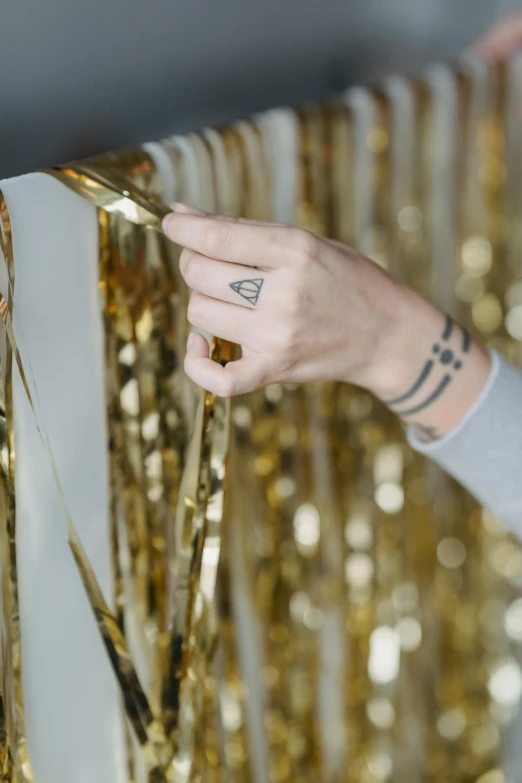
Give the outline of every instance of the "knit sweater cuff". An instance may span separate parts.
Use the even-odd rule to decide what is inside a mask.
[[[407,431],[408,441],[413,448],[434,460],[504,521],[517,535],[522,536],[522,373],[509,364],[495,352],[491,350],[492,368],[487,383],[479,396],[457,427],[439,440],[427,443],[422,441],[411,427]]]

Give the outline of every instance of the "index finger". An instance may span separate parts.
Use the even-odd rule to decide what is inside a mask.
[[[285,255],[284,247],[289,244],[289,233],[296,230],[286,227],[281,227],[270,224],[257,224],[230,222],[207,216],[203,217],[174,212],[164,219],[163,226],[166,236],[177,244],[218,260],[265,268],[281,266]]]

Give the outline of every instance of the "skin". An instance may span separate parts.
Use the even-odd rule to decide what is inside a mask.
[[[210,359],[208,342],[199,332],[190,334],[185,361],[186,374],[202,387],[221,396],[235,396],[273,383],[338,381],[354,383],[372,392],[425,440],[437,439],[455,428],[483,390],[491,370],[490,354],[434,305],[389,276],[386,272],[355,250],[297,228],[210,215],[180,203],[164,221],[165,235],[182,247],[180,270],[192,292],[187,317],[192,326],[242,346],[241,358],[223,367]],[[522,43],[522,12],[500,23],[473,47],[474,53],[491,62],[507,56]]]
[[[488,62],[492,63],[503,59],[513,53],[522,46],[522,11],[518,11],[507,16],[491,29],[471,47],[470,52]]]

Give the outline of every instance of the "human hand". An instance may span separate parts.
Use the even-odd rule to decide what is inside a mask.
[[[234,396],[277,382],[313,382],[333,380],[350,382],[371,390],[404,420],[417,426],[431,438],[448,431],[461,419],[486,382],[490,367],[489,354],[470,340],[468,334],[427,301],[397,281],[370,260],[350,248],[292,227],[210,216],[180,204],[164,222],[165,235],[184,248],[180,257],[180,270],[188,286],[193,289],[187,316],[192,326],[242,346],[242,358],[223,367],[209,358],[209,345],[203,336],[194,332],[190,337],[185,362],[186,373],[199,385],[221,396]]]
[[[475,55],[488,62],[495,62],[506,58],[513,54],[522,47],[522,11],[518,11],[508,16],[503,19],[489,30],[471,47],[470,52]]]
[[[349,381],[374,389],[381,386],[382,369],[394,354],[393,343],[401,324],[400,311],[403,300],[410,297],[410,293],[375,264],[351,249],[296,228],[208,216],[181,205],[164,223],[166,236],[184,247],[180,259],[180,269],[187,285],[194,290],[190,300],[188,318],[193,326],[242,346],[242,358],[223,367],[208,359],[208,346],[201,334],[191,337],[185,364],[187,374],[200,385],[223,396],[239,394],[274,382],[303,382],[331,380]]]

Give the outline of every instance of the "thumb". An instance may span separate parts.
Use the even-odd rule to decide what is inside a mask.
[[[252,391],[264,385],[265,372],[260,359],[250,354],[232,362],[228,362],[224,367],[209,357],[209,345],[203,334],[192,332],[189,337],[184,367],[186,374],[197,384],[205,389],[222,397],[230,397]]]

